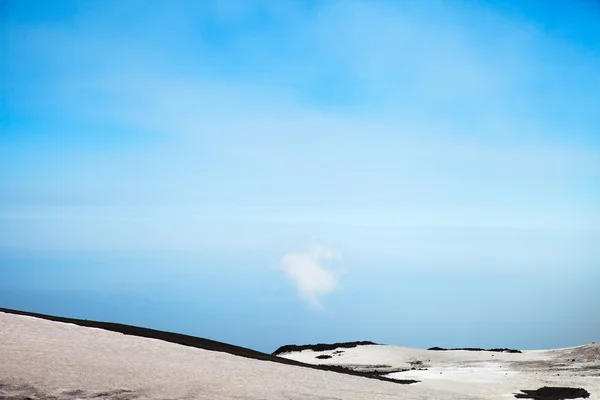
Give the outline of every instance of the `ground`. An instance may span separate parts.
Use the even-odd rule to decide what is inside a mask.
[[[521,354],[459,351],[435,351],[389,346],[370,345],[319,352],[309,350],[279,355],[302,361],[345,365],[352,368],[370,368],[382,374],[381,368],[416,369],[386,374],[391,378],[414,378],[419,383],[401,384],[269,361],[237,356],[224,352],[191,347],[159,340],[71,324],[0,312],[0,399],[74,400],[79,399],[244,399],[279,400],[292,399],[347,400],[360,399],[512,399],[523,390],[533,390],[546,386],[562,386],[587,389],[591,399],[600,398],[600,345],[592,344],[566,349],[542,351],[525,351]],[[333,355],[327,359],[314,358],[322,354]]]

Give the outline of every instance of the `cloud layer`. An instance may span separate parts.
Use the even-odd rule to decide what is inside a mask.
[[[339,288],[339,277],[333,270],[325,265],[326,262],[336,260],[340,258],[340,253],[324,245],[313,245],[309,251],[303,252],[291,252],[284,255],[281,259],[281,268],[285,274],[296,286],[301,298],[307,302],[310,307],[315,308],[322,308],[321,298],[324,296],[331,293]]]

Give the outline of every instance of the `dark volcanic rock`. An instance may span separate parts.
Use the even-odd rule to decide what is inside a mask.
[[[316,356],[315,358],[320,359],[329,359],[333,357],[331,355],[327,355],[323,354],[323,355]]]
[[[346,342],[330,344],[318,343],[320,344],[298,345],[286,345],[279,348],[271,354],[274,356],[284,353],[295,352],[306,350],[312,350],[316,352],[329,351],[334,350],[338,348],[353,348],[362,345],[375,345],[376,343],[369,341],[358,341],[354,342]]]
[[[584,389],[580,388],[558,387],[543,387],[536,390],[521,390],[522,394],[515,394],[516,399],[517,398],[540,400],[559,400],[583,398],[589,398],[590,394]]]
[[[441,351],[457,350],[470,351],[482,351],[495,352],[516,353],[523,353],[519,350],[504,348],[483,349],[481,348],[452,348],[448,349],[439,347],[431,347],[426,350]]]
[[[516,349],[500,348],[496,348],[492,349],[488,349],[487,351],[493,352],[497,352],[514,353],[522,353],[521,351]]]

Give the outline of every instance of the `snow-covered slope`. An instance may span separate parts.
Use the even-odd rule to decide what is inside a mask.
[[[454,350],[443,351],[427,350],[385,345],[366,345],[349,348],[340,348],[324,351],[305,350],[280,354],[279,356],[307,363],[333,365],[339,365],[361,371],[377,371],[384,376],[399,379],[416,379],[421,381],[418,386],[424,388],[443,389],[457,396],[464,394],[478,395],[482,398],[511,398],[506,393],[517,393],[522,389],[555,386],[583,387],[593,394],[590,398],[600,398],[600,344],[589,344],[565,349],[524,351],[520,353]]]
[[[436,391],[406,390],[410,386],[308,368],[252,359],[215,351],[210,351],[157,340],[133,336],[109,331],[0,312],[0,399],[42,399],[46,400],[77,399],[249,399],[273,400],[292,399],[423,399],[438,396]]]
[[[44,400],[81,399],[249,399],[276,400],[289,399],[478,399],[511,398],[522,389],[534,389],[549,384],[582,387],[592,393],[592,398],[599,398],[600,378],[587,371],[573,370],[558,377],[553,370],[548,373],[546,363],[551,362],[555,354],[562,361],[567,353],[587,355],[590,365],[598,365],[597,355],[598,347],[590,346],[553,352],[531,352],[522,356],[522,368],[512,369],[518,355],[502,355],[503,362],[479,358],[485,355],[447,352],[432,352],[388,346],[371,346],[347,349],[336,360],[355,364],[384,363],[401,366],[413,358],[423,358],[427,354],[431,368],[444,368],[439,375],[447,374],[449,378],[433,377],[434,373],[423,375],[423,382],[405,385],[237,356],[225,353],[184,346],[159,340],[126,335],[109,331],[0,312],[0,398],[13,400],[27,398]],[[458,372],[470,367],[473,373],[484,369],[481,379],[474,381],[463,376],[452,378],[452,367]],[[509,366],[510,376],[491,375],[485,365],[495,363]],[[313,361],[316,353],[303,352],[286,356]]]

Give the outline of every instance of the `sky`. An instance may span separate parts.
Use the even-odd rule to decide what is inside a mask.
[[[383,0],[305,1],[6,1],[0,3],[0,307],[82,318],[114,321],[200,336],[270,352],[285,344],[365,340],[414,347],[506,347],[532,349],[573,346],[600,339],[600,3],[592,0],[554,1],[387,1]]]

